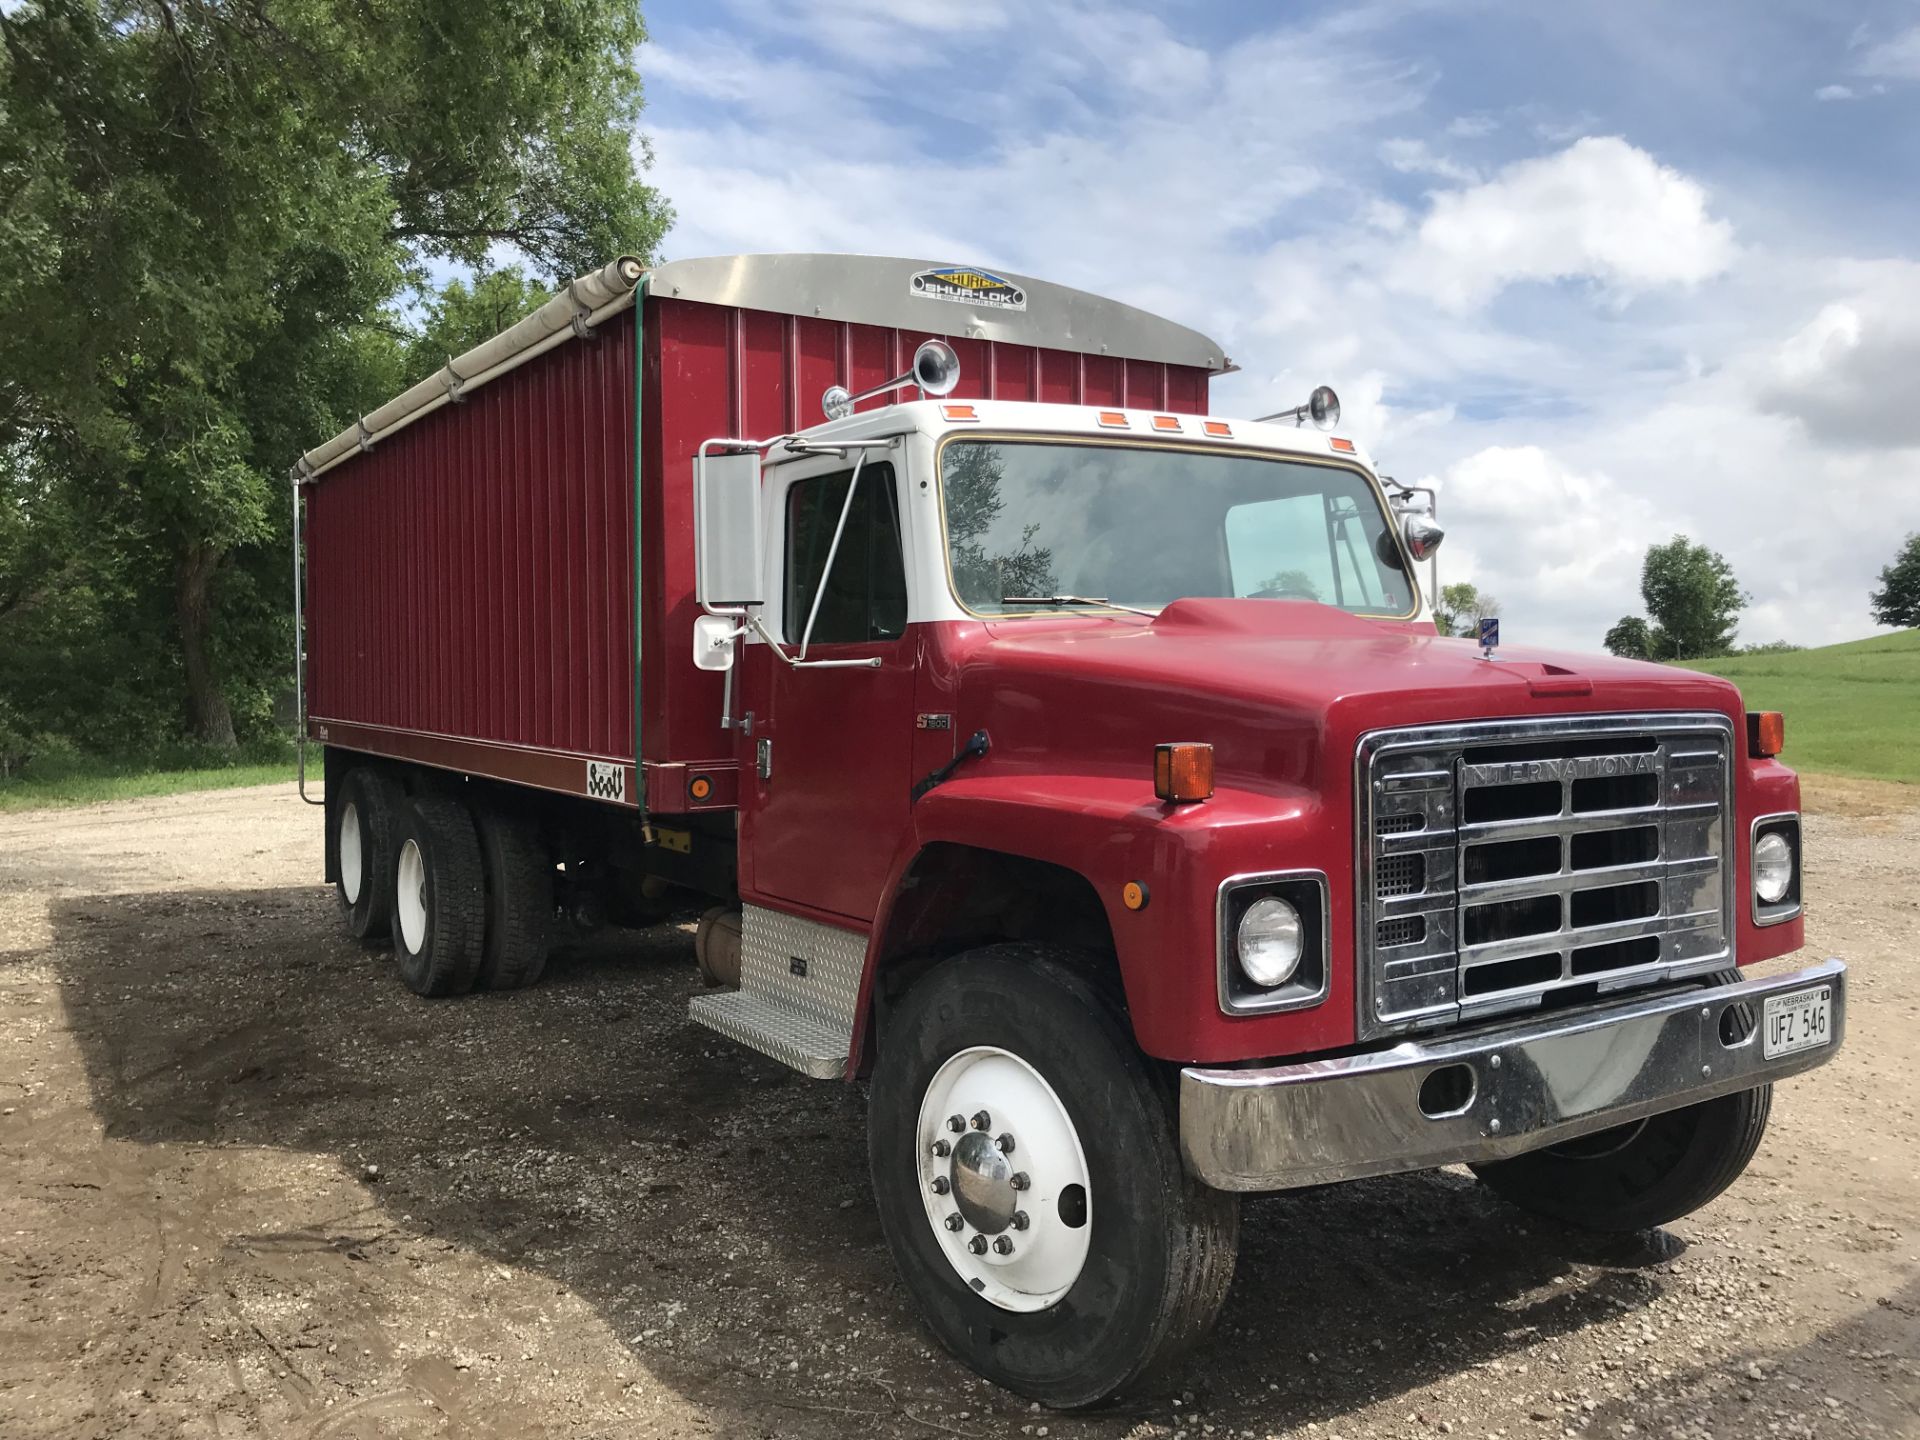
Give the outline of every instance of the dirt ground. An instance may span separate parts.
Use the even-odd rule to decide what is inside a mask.
[[[1251,1201],[1235,1293],[1180,1395],[1079,1418],[1037,1412],[936,1354],[893,1276],[864,1178],[863,1098],[847,1086],[806,1082],[686,1024],[684,1003],[697,984],[684,931],[615,936],[563,955],[535,991],[425,1004],[401,990],[385,957],[346,940],[318,874],[320,821],[283,786],[0,818],[0,1437],[844,1436],[1527,1436],[1920,1437],[1920,980],[1910,958],[1920,899],[1920,819],[1890,787],[1810,788],[1810,954],[1840,954],[1854,963],[1849,1044],[1834,1064],[1781,1089],[1769,1138],[1748,1177],[1708,1210],[1653,1236],[1600,1244],[1524,1218],[1452,1171]]]

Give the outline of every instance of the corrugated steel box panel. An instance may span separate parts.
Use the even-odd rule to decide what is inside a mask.
[[[324,476],[307,491],[308,712],[315,722],[329,721],[615,759],[633,760],[633,612],[634,322],[630,311],[611,318],[590,339],[570,341],[420,421]]]

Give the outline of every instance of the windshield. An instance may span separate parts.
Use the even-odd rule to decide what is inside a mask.
[[[1063,606],[1094,601],[1154,610],[1184,596],[1316,601],[1360,614],[1406,616],[1414,610],[1414,590],[1378,494],[1360,473],[1343,467],[1237,455],[1103,444],[965,439],[948,441],[940,456],[950,564],[957,597],[976,614],[1031,612],[1038,596]]]

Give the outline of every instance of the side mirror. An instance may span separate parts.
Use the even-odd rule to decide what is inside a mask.
[[[1445,530],[1424,515],[1410,514],[1402,518],[1402,534],[1409,554],[1415,562],[1424,562],[1433,556],[1444,539]]]
[[[693,633],[693,660],[696,668],[704,671],[723,672],[731,669],[734,663],[734,640],[739,632],[728,616],[703,614],[695,618]]]
[[[700,455],[695,459],[694,498],[696,597],[705,606],[739,608],[764,604],[760,513],[761,491],[761,460],[756,451]]]

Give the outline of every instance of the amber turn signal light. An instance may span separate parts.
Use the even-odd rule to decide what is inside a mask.
[[[1207,800],[1214,792],[1214,754],[1211,745],[1195,743],[1168,743],[1155,746],[1155,792],[1160,800],[1170,803],[1192,803]]]
[[[1778,756],[1784,748],[1784,715],[1779,712],[1747,712],[1746,719],[1749,754],[1755,758],[1769,758]]]

